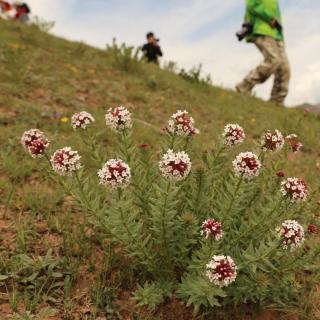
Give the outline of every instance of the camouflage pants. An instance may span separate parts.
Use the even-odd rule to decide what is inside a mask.
[[[260,51],[264,57],[264,61],[248,74],[240,84],[236,87],[239,92],[246,93],[250,93],[253,87],[257,84],[263,83],[272,75],[274,75],[274,82],[270,100],[278,104],[283,104],[284,100],[288,93],[290,74],[290,68],[288,58],[285,49],[285,44],[281,41],[277,41],[271,37],[265,36],[257,36],[254,41],[255,45]]]

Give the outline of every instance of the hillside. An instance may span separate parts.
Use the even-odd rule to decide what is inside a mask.
[[[320,138],[319,133],[319,119],[316,115],[299,110],[281,108],[259,99],[247,97],[217,87],[190,83],[169,70],[162,70],[156,66],[127,61],[111,51],[99,50],[78,42],[70,42],[42,32],[34,27],[25,27],[9,22],[0,21],[0,122],[1,126],[0,195],[1,214],[0,225],[0,320],[9,319],[13,311],[29,309],[39,313],[42,308],[43,315],[35,319],[45,319],[48,305],[59,311],[54,319],[95,319],[91,313],[92,297],[100,297],[101,301],[93,301],[100,306],[104,306],[113,316],[109,319],[117,319],[116,310],[126,319],[155,319],[155,315],[144,309],[139,312],[129,298],[134,284],[131,279],[119,275],[117,270],[101,272],[110,262],[103,253],[96,238],[90,237],[90,231],[72,231],[72,222],[67,216],[75,211],[70,200],[57,189],[39,172],[34,160],[26,156],[20,145],[20,138],[25,129],[38,128],[50,136],[54,147],[66,145],[78,146],[79,138],[71,131],[70,118],[74,112],[86,110],[96,117],[96,126],[106,153],[113,153],[114,136],[105,127],[104,115],[110,106],[124,105],[133,113],[135,121],[134,135],[137,142],[150,144],[154,152],[161,151],[158,140],[169,116],[178,109],[187,109],[194,118],[201,132],[197,139],[197,151],[201,151],[214,148],[213,137],[220,135],[226,123],[239,123],[245,128],[247,135],[247,146],[265,130],[277,128],[285,133],[297,133],[304,146],[302,153],[290,156],[286,169],[289,176],[301,175],[315,190],[318,186]],[[173,299],[157,311],[158,319],[191,319],[191,310],[182,306],[177,300]],[[62,276],[58,271],[50,280],[45,279],[42,270],[43,265],[62,266],[64,279],[61,285]],[[2,285],[2,272],[16,274],[19,284],[9,287]],[[25,284],[33,288],[35,295],[21,294],[21,289]],[[57,287],[42,293],[42,284],[48,281]],[[122,268],[125,262],[112,256],[116,260],[117,268]],[[63,254],[67,250],[73,259],[67,259]],[[39,256],[44,257],[50,248],[52,252],[45,258],[37,260]],[[21,274],[29,276],[24,284]],[[103,284],[103,279],[108,279],[108,285]],[[71,316],[61,318],[63,313]]]
[[[313,104],[306,103],[302,104],[295,107],[301,109],[308,111],[306,112],[311,112],[317,114],[319,114],[320,112],[320,104]]]

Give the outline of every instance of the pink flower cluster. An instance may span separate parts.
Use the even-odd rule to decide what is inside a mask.
[[[238,155],[233,161],[233,163],[234,171],[237,176],[241,176],[246,179],[250,179],[254,177],[259,175],[259,172],[261,167],[261,163],[257,156],[251,152],[243,152]]]
[[[294,220],[286,220],[276,230],[280,239],[281,239],[283,246],[284,249],[290,249],[292,250],[296,248],[301,246],[305,240],[303,227],[296,221]]]
[[[101,170],[98,171],[98,175],[100,179],[100,184],[104,185],[108,185],[112,188],[124,187],[128,185],[130,183],[131,177],[131,172],[130,168],[125,162],[120,159],[111,159],[105,163]]]
[[[231,257],[222,255],[214,255],[211,260],[206,266],[206,274],[210,282],[214,283],[217,286],[221,287],[225,287],[229,286],[233,282],[234,282],[237,276],[237,267]]]
[[[127,130],[132,128],[132,122],[131,113],[124,107],[122,106],[114,108],[110,108],[105,116],[106,124],[108,126],[112,129],[117,132]]]
[[[208,219],[204,221],[202,225],[201,235],[206,237],[204,238],[208,239],[211,238],[217,241],[219,241],[223,236],[222,225],[223,224],[213,219]]]
[[[294,177],[290,177],[285,180],[281,182],[281,191],[284,196],[290,199],[291,202],[295,202],[304,201],[307,199],[308,193],[308,188],[304,180]]]
[[[279,130],[275,130],[274,132],[268,131],[261,136],[261,146],[264,151],[268,151],[277,152],[281,150],[283,148],[284,144],[284,140],[283,136]]]
[[[43,132],[37,129],[31,129],[29,130],[24,132],[21,138],[21,142],[24,147],[29,153],[33,158],[39,158],[43,156],[45,151],[49,146],[50,142],[49,141],[45,136]]]
[[[173,150],[169,149],[162,157],[159,163],[160,170],[165,178],[172,181],[179,181],[183,180],[187,177],[191,170],[191,162],[189,156],[184,152],[174,152]]]
[[[222,133],[224,145],[230,147],[241,144],[244,140],[245,138],[245,134],[243,128],[237,124],[227,124],[224,128],[223,135]]]
[[[77,151],[73,151],[70,147],[65,147],[63,148],[58,150],[52,155],[51,159],[51,163],[53,168],[55,172],[62,176],[69,175],[78,170],[82,167],[80,161],[81,157],[78,153]]]
[[[290,145],[293,152],[295,153],[299,151],[303,146],[303,145],[298,139],[297,135],[295,134],[291,134],[287,136],[286,135],[286,139],[289,144]]]
[[[77,113],[72,116],[71,123],[73,128],[75,129],[79,128],[86,129],[87,126],[95,121],[94,117],[89,113],[85,111],[81,111],[80,113]]]
[[[168,132],[175,135],[180,136],[185,136],[185,137],[194,135],[199,133],[199,130],[194,127],[194,120],[193,118],[189,116],[188,112],[185,110],[184,111],[178,110],[176,113],[171,116],[168,122],[167,129]]]

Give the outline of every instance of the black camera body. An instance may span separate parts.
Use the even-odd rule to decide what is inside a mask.
[[[250,23],[243,23],[242,25],[242,29],[236,33],[236,35],[239,41],[241,41],[248,35],[252,33],[253,29],[253,25]]]

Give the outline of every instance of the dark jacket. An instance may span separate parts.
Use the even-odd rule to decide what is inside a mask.
[[[148,43],[143,45],[142,50],[144,53],[146,58],[149,63],[157,63],[158,61],[158,57],[163,55],[161,50],[160,46]]]

